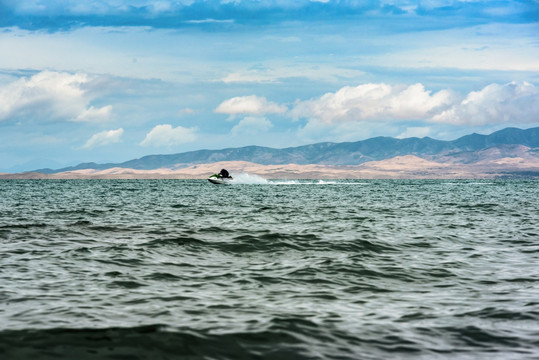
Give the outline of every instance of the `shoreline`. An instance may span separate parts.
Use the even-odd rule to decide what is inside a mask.
[[[283,165],[264,165],[242,161],[232,161],[186,166],[173,169],[164,168],[151,170],[141,170],[117,167],[103,170],[87,169],[50,174],[35,172],[11,173],[0,173],[0,179],[149,179],[205,179],[222,168],[227,168],[232,175],[247,174],[271,180],[294,180],[303,179],[326,180],[361,179],[493,179],[500,178],[539,179],[539,159],[506,158],[493,161],[469,164],[442,163],[426,160],[412,155],[408,155],[381,161],[373,161],[358,165],[337,166],[312,164],[308,165],[287,164]]]

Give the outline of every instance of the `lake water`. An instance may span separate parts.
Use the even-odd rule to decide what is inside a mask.
[[[203,180],[0,180],[0,359],[174,359],[526,359],[539,358],[539,182],[521,180],[471,181],[268,181],[243,174],[233,185],[213,185]]]

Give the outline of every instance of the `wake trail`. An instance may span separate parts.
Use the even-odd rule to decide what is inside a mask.
[[[229,184],[238,185],[364,185],[367,183],[361,182],[344,182],[336,180],[269,180],[257,175],[245,173],[240,173],[242,174],[234,175],[233,181],[232,179]]]

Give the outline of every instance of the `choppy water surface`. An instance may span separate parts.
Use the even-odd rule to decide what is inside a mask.
[[[97,180],[0,181],[0,358],[86,358],[331,359],[421,358],[426,359],[529,359],[539,357],[539,183],[535,181],[404,181],[271,182],[260,180],[255,184],[213,185],[205,181],[157,180]]]

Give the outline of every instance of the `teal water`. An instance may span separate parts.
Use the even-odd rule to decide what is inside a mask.
[[[166,180],[0,180],[0,358],[89,359],[273,359],[539,359],[539,183],[535,181],[288,181],[274,182],[253,178],[233,185],[212,185],[206,181]]]

